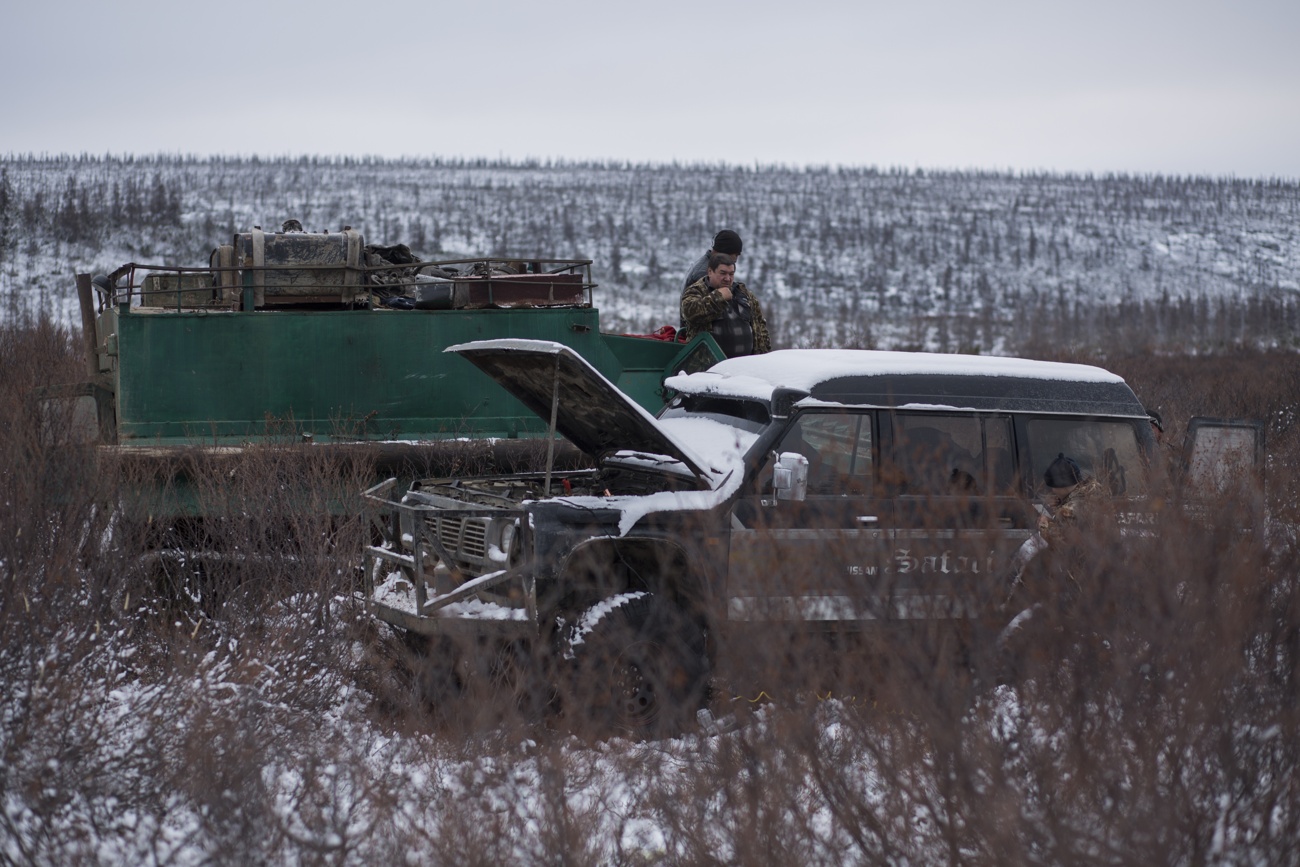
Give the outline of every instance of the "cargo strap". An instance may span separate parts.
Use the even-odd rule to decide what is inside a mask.
[[[218,281],[220,288],[219,300],[224,303],[231,304],[238,304],[241,290],[236,272],[232,270],[236,265],[235,256],[235,249],[233,245],[220,245],[216,252],[216,264],[219,269]]]
[[[349,276],[343,282],[343,302],[350,303],[354,301],[359,287],[363,282],[364,275],[360,273],[363,239],[360,232],[349,227],[345,227],[342,232],[346,239],[346,268]]]
[[[254,306],[260,308],[265,306],[265,232],[259,228],[253,228],[251,232],[254,298]]]

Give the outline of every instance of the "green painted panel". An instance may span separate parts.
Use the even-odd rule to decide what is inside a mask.
[[[545,424],[469,363],[442,350],[449,345],[478,339],[526,338],[558,341],[572,347],[653,413],[662,405],[661,381],[669,362],[682,350],[679,344],[601,334],[595,308],[544,308],[497,310],[401,311],[380,310],[219,312],[131,311],[122,308],[118,317],[118,429],[120,442],[215,443],[310,432],[319,441],[363,439],[427,439],[463,435],[510,437],[544,433]]]
[[[604,342],[617,360],[614,366],[622,372],[616,383],[622,391],[653,412],[661,408],[666,398],[662,386],[663,378],[684,368],[694,370],[702,369],[724,357],[710,335],[699,335],[688,344],[676,343],[644,338],[610,334],[604,334]]]

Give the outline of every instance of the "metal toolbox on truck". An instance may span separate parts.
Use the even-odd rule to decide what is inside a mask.
[[[586,287],[581,273],[522,273],[518,274],[465,277],[457,279],[458,297],[464,297],[464,306],[468,308],[565,307],[587,304]]]
[[[235,265],[248,270],[242,273],[242,290],[253,289],[255,307],[313,303],[351,303],[364,292],[365,280],[364,240],[360,232],[349,228],[337,233],[267,232],[256,229],[235,235],[233,241]]]
[[[157,273],[146,275],[143,279],[140,291],[140,307],[175,308],[198,308],[210,306],[216,299],[212,276],[204,273]]]

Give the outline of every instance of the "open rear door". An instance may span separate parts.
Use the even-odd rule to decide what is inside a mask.
[[[1189,498],[1203,500],[1223,496],[1247,486],[1262,492],[1265,470],[1264,422],[1253,420],[1196,417],[1190,420],[1184,445],[1182,483],[1184,495]]]

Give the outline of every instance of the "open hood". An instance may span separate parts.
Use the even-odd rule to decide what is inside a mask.
[[[517,339],[494,339],[455,345],[444,349],[466,358],[549,424],[557,386],[559,401],[554,403],[556,430],[581,450],[597,458],[622,450],[662,455],[680,462],[699,478],[705,476],[701,461],[657,423],[656,419],[628,397],[576,352],[562,344],[550,341]]]

